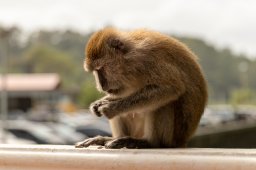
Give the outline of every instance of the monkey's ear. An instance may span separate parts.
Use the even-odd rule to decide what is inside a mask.
[[[120,51],[123,53],[127,53],[128,52],[128,48],[125,46],[124,41],[123,43],[120,39],[116,38],[110,38],[108,42],[108,43],[110,47]]]

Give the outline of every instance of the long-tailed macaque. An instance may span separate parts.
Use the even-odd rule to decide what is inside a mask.
[[[91,138],[77,144],[76,147],[87,147],[90,145],[101,145],[107,148],[162,148],[185,147],[189,139],[193,134],[197,127],[206,104],[207,100],[207,89],[205,80],[195,54],[187,47],[182,43],[175,39],[157,32],[142,29],[131,31],[123,31],[112,28],[105,28],[93,34],[88,43],[86,49],[86,56],[84,66],[86,71],[93,72],[95,77],[98,90],[103,91],[106,96],[92,103],[90,107],[91,112],[99,116],[105,115],[110,121],[113,137],[105,137],[99,136]]]

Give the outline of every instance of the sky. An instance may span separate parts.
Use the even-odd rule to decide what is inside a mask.
[[[20,26],[25,32],[29,32],[41,29],[73,29],[82,32],[90,31],[104,27],[106,25],[110,25],[125,29],[142,28],[147,28],[177,35],[189,36],[202,38],[208,42],[218,47],[223,48],[228,47],[237,53],[244,53],[250,57],[256,58],[256,0],[0,0],[0,25],[9,26]]]

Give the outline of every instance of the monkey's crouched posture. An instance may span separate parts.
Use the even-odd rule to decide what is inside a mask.
[[[113,137],[97,137],[88,139],[77,144],[76,147],[87,147],[90,145],[101,145],[107,148],[158,148],[185,147],[189,139],[197,128],[200,119],[207,101],[207,92],[206,83],[200,67],[197,61],[197,57],[183,44],[177,40],[168,36],[155,32],[142,29],[133,31],[122,31],[112,28],[106,28],[93,34],[88,43],[86,49],[86,57],[84,65],[86,71],[93,72],[96,80],[97,88],[102,91],[107,95],[91,104],[90,110],[98,116],[106,116],[110,121]]]

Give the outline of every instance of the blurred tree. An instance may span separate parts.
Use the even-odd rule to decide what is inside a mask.
[[[77,72],[76,76],[78,85],[79,84],[84,81],[84,75],[85,75],[83,67],[84,57],[84,51],[85,45],[88,40],[91,33],[86,34],[82,34],[71,30],[61,31],[57,31],[59,30],[52,31],[40,30],[40,31],[32,33],[28,39],[26,47],[29,48],[34,45],[37,44],[47,44],[47,46],[52,47],[62,52],[67,54],[67,55],[72,57],[72,59],[77,65],[77,69],[76,67]]]
[[[181,41],[188,45],[195,53],[199,57],[199,61],[201,64],[207,80],[210,91],[210,101],[221,101],[225,102],[229,101],[230,96],[233,89],[240,87],[240,81],[239,76],[237,56],[231,53],[229,49],[218,50],[214,48],[214,47],[199,39],[193,38],[183,37],[179,38]]]
[[[48,46],[44,44],[38,44],[34,46],[31,46],[23,55],[23,60],[21,60],[22,64],[20,64],[22,72],[31,73],[58,73],[61,77],[63,81],[65,89],[66,88],[74,88],[78,86],[77,82],[78,70],[78,64],[71,58],[73,57],[68,54]]]
[[[23,45],[21,37],[21,30],[17,27],[4,27],[0,25],[0,35],[8,33],[8,35],[3,39],[4,38],[0,38],[0,42],[3,43],[8,44],[8,56],[11,58],[17,58],[21,52],[23,48]],[[1,56],[0,58],[0,63],[1,61]],[[7,42],[2,42],[5,41]]]
[[[256,100],[256,98],[255,91],[254,91],[250,89],[236,89],[238,90],[233,90],[232,93],[231,98],[230,100],[233,105],[246,104],[255,104]]]
[[[81,87],[81,91],[79,95],[79,102],[80,106],[82,106],[88,108],[91,103],[96,100],[103,96],[103,94],[99,93],[97,89],[96,88],[95,82],[93,77],[91,75],[89,79],[88,77],[87,80],[83,83]]]
[[[256,71],[256,60],[253,61],[249,62],[248,63],[248,69],[246,73],[244,74],[247,74],[248,78],[248,85],[250,89],[254,89],[256,92],[256,75],[255,77]]]
[[[42,31],[35,32],[31,34],[26,46],[30,46],[36,43],[43,44],[47,44],[50,46],[52,46],[61,51],[71,54],[75,57],[73,58],[80,61],[84,59],[84,48],[86,43],[89,38],[90,34],[87,34],[83,35],[77,32],[71,30],[61,31],[52,31],[40,30]]]

